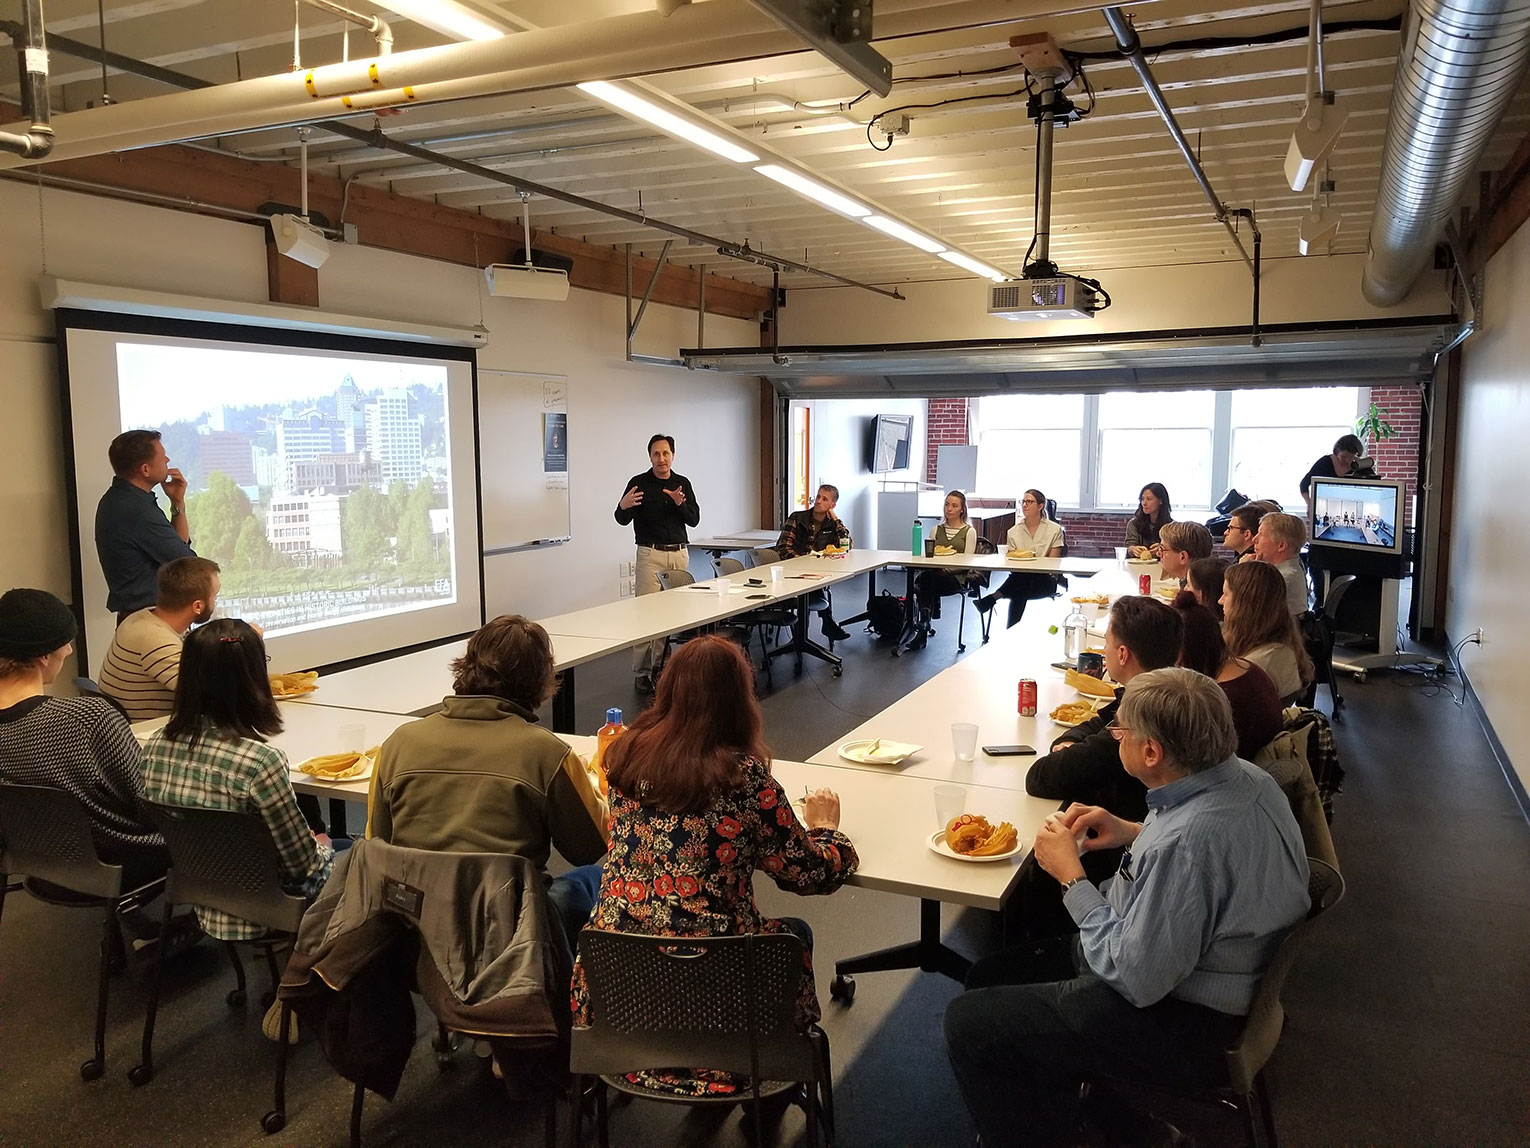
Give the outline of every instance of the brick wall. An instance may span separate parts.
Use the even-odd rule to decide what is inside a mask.
[[[1404,525],[1412,525],[1412,502],[1415,492],[1419,456],[1422,407],[1422,392],[1419,387],[1410,385],[1371,388],[1371,399],[1384,413],[1383,417],[1397,432],[1393,438],[1370,445],[1369,453],[1376,459],[1378,476],[1405,481],[1407,485],[1407,513]]]
[[[927,401],[927,448],[925,481],[934,484],[937,479],[937,448],[941,445],[968,445],[968,400],[964,398],[932,398]]]
[[[1084,512],[1059,510],[1058,517],[1065,530],[1069,556],[1079,557],[1113,557],[1115,549],[1124,545],[1127,522],[1131,516],[1130,512]],[[1212,553],[1227,559],[1231,558],[1231,551],[1218,547]]]

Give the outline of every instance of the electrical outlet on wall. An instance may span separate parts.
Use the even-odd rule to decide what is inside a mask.
[[[620,598],[625,598],[629,596],[630,592],[630,584],[627,580],[619,578],[618,583],[618,593]]]
[[[629,596],[636,596],[636,591],[635,578],[628,580],[627,587],[627,592]]]

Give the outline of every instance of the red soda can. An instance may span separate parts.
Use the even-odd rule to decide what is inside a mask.
[[[1152,587],[1151,576],[1145,573],[1140,576],[1139,583],[1139,593],[1142,595],[1150,595]]]
[[[1033,717],[1037,715],[1037,682],[1033,679],[1023,678],[1018,681],[1018,712],[1020,716]]]

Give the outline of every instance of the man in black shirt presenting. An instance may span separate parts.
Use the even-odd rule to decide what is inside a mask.
[[[674,437],[660,434],[649,439],[650,470],[633,476],[613,515],[618,525],[633,525],[637,549],[636,566],[636,592],[640,597],[663,589],[658,577],[660,571],[688,569],[687,529],[699,523],[699,508],[689,479],[673,471]],[[651,693],[653,669],[664,648],[664,641],[658,640],[634,648],[633,664],[637,690]]]
[[[1357,460],[1364,455],[1364,447],[1360,439],[1351,433],[1341,437],[1335,442],[1331,455],[1319,458],[1302,478],[1299,488],[1307,504],[1310,515],[1313,500],[1310,489],[1313,478],[1342,478],[1350,476]]]
[[[158,430],[130,430],[114,438],[107,452],[115,476],[108,491],[99,500],[95,522],[95,539],[101,567],[108,587],[107,607],[118,614],[119,623],[132,613],[155,604],[158,568],[179,558],[194,556],[185,509],[187,484],[180,470],[171,467]],[[170,501],[169,519],[159,507],[153,490],[162,488]]]

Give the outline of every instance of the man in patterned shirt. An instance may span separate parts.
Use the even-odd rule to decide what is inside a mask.
[[[835,513],[839,492],[836,486],[824,484],[819,487],[812,507],[789,515],[775,546],[777,553],[784,559],[820,552],[831,545],[847,552],[852,546],[850,530]],[[851,635],[834,621],[832,616],[827,591],[815,590],[809,598],[809,608],[818,611],[824,636],[832,641],[844,641]]]
[[[162,566],[157,575],[157,604],[131,614],[118,626],[100,671],[99,684],[103,693],[118,702],[133,723],[170,714],[179,673],[182,642],[191,625],[206,622],[213,614],[220,585],[218,564],[210,559],[194,556],[177,559]]]

